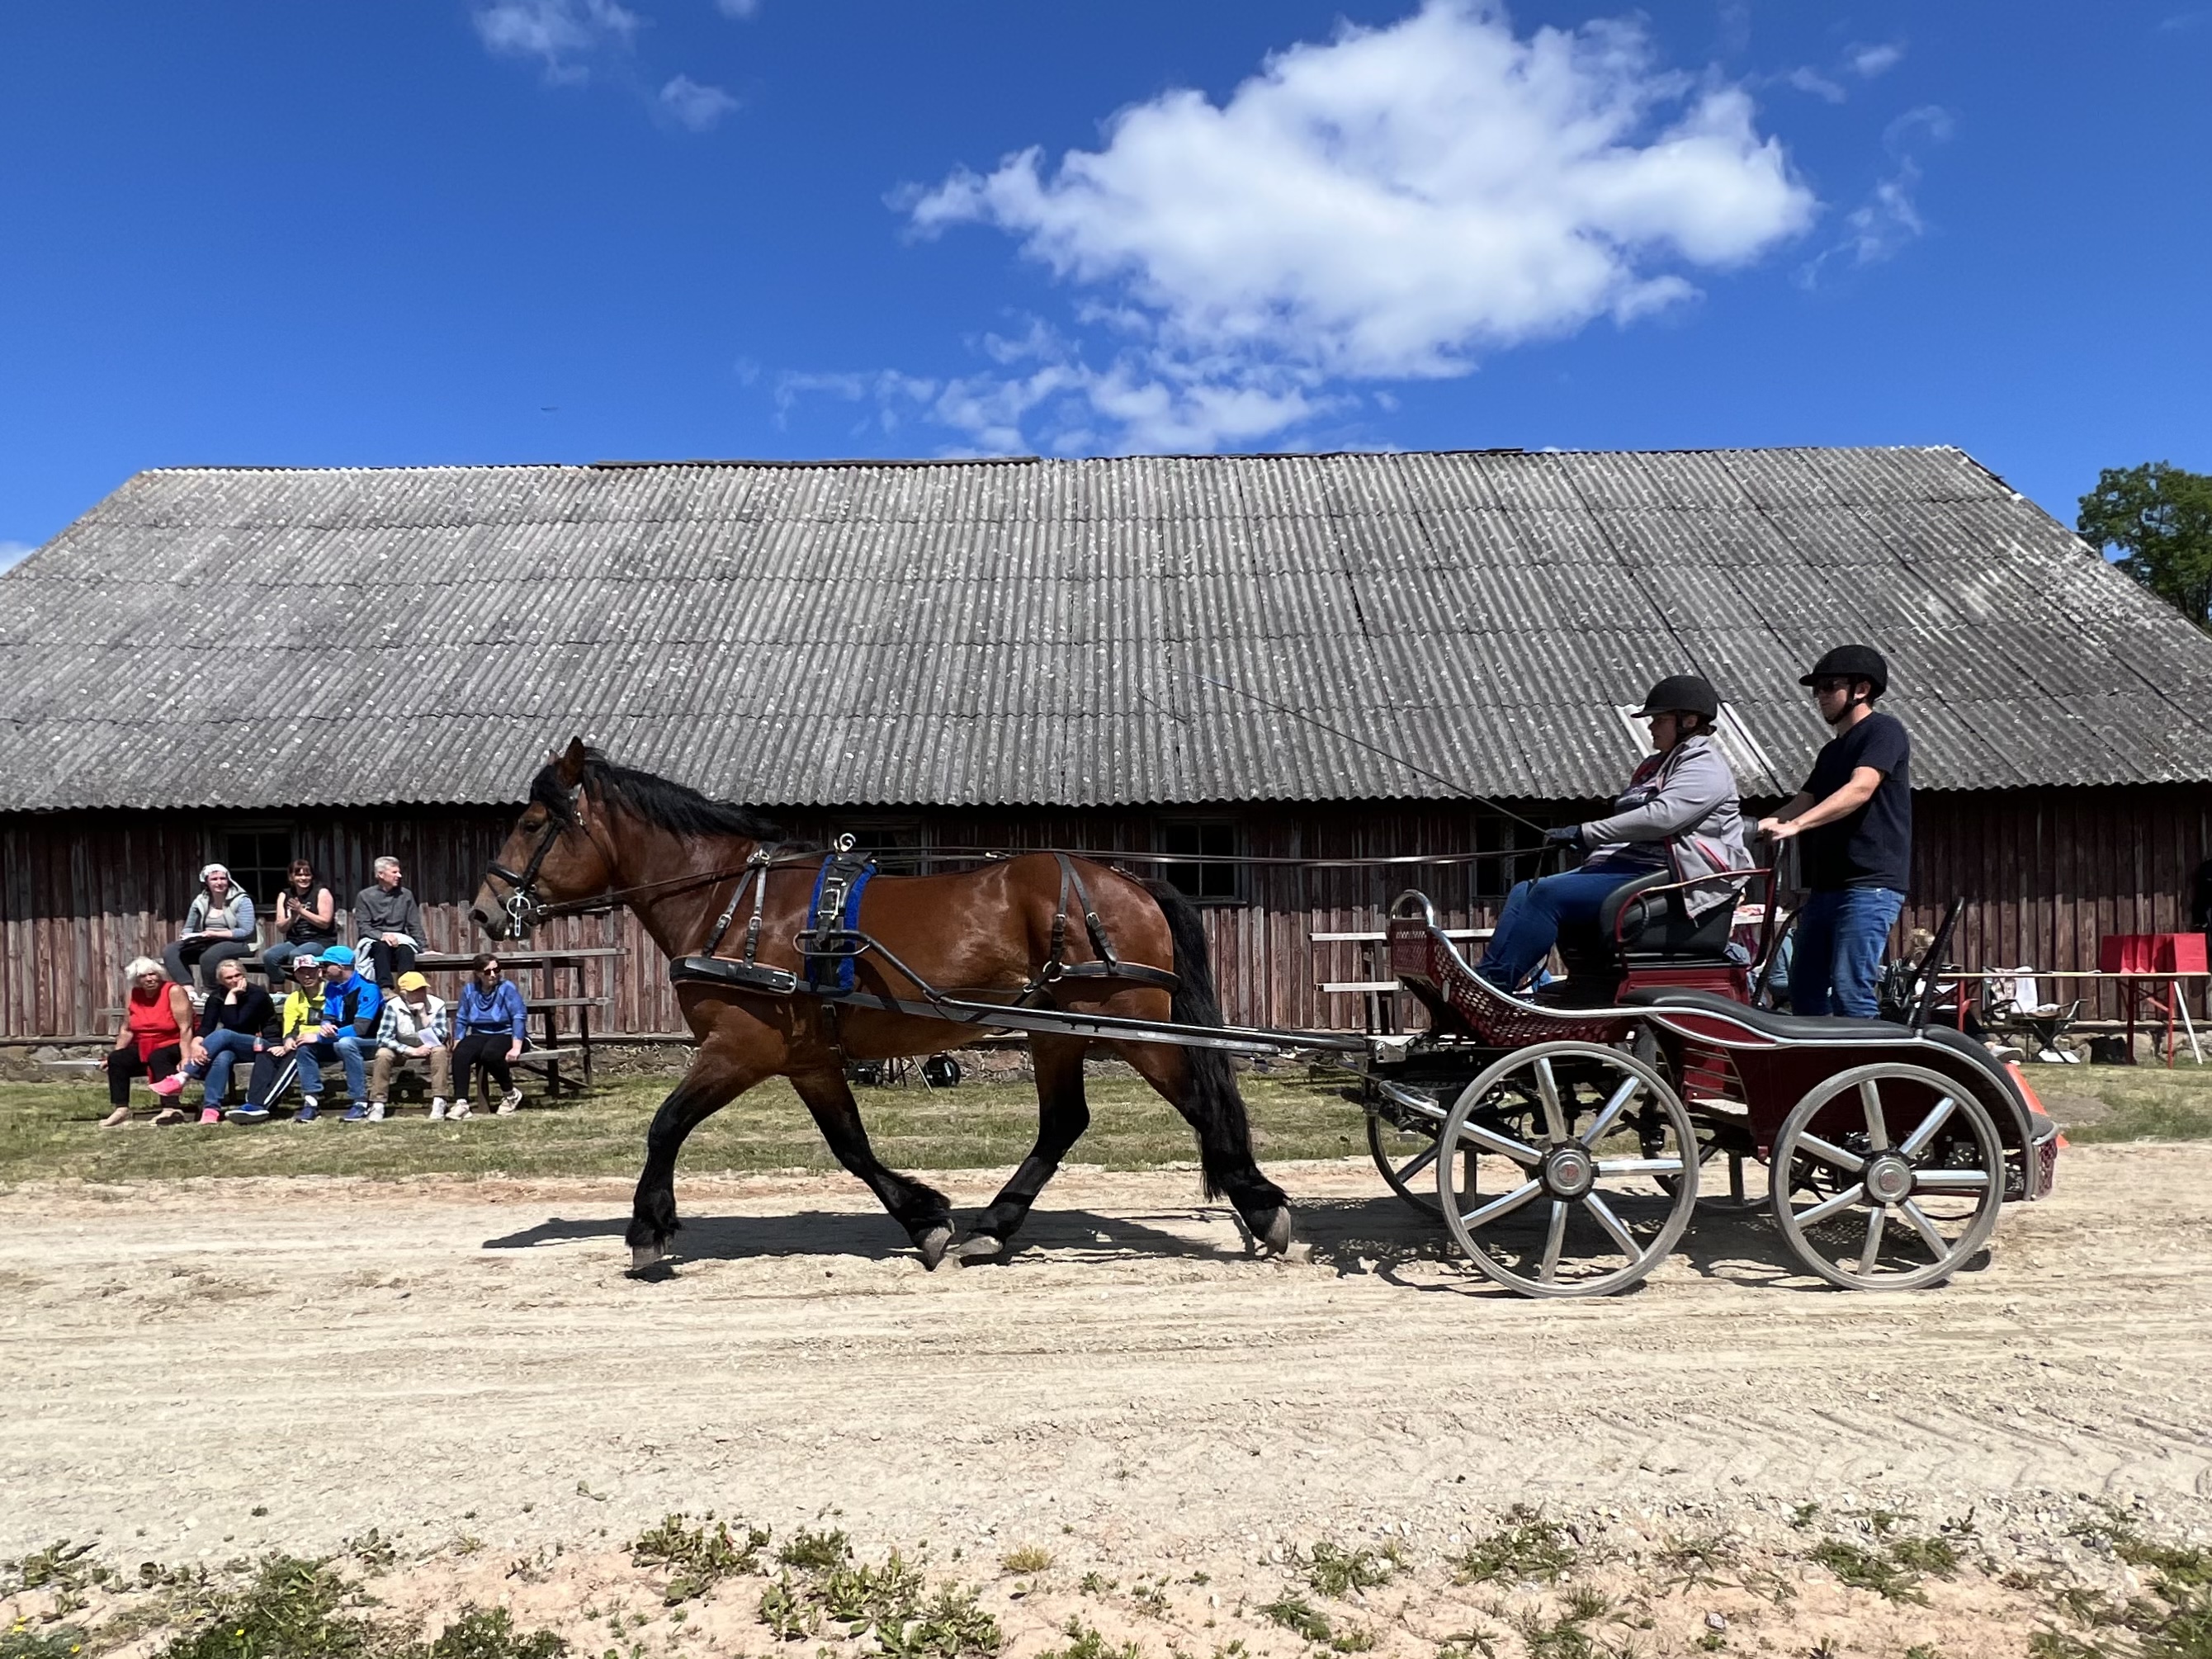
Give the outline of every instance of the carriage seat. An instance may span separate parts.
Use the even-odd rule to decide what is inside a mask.
[[[1684,890],[1670,872],[1662,869],[1638,876],[1608,896],[1600,909],[1596,937],[1601,943],[1618,940],[1618,953],[1624,966],[1659,962],[1725,961],[1735,908],[1734,902],[1717,903],[1700,916],[1692,916],[1686,904]]]
[[[1921,1030],[1893,1022],[1836,1016],[1796,1016],[1748,1006],[1709,992],[1691,988],[1659,986],[1631,989],[1620,997],[1624,1005],[1691,1009],[1723,1014],[1759,1033],[1781,1040],[1839,1043],[1908,1044],[1924,1041],[1949,1050],[1994,1076],[2003,1077],[2003,1067],[1985,1046],[1948,1025],[1934,1023]]]

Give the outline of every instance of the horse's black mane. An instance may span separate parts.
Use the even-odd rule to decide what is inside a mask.
[[[782,838],[778,825],[746,807],[712,799],[685,785],[644,771],[617,765],[596,749],[586,749],[582,781],[596,796],[618,803],[646,822],[676,834],[692,836],[726,835],[771,842]],[[543,767],[532,784],[530,797],[564,824],[574,823],[568,790],[558,775],[557,762]]]

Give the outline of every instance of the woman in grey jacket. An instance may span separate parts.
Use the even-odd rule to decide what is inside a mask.
[[[1517,992],[1553,948],[1562,925],[1592,925],[1607,896],[1628,881],[1658,869],[1682,881],[1750,867],[1735,778],[1711,733],[1718,713],[1718,696],[1709,683],[1697,676],[1674,676],[1655,684],[1637,717],[1650,719],[1655,753],[1639,764],[1608,817],[1547,831],[1547,838],[1589,853],[1579,868],[1515,885],[1477,972],[1499,988]],[[1686,890],[1684,901],[1693,916],[1735,900],[1737,884],[1715,880]]]
[[[171,981],[189,984],[191,964],[197,963],[204,989],[216,989],[216,971],[223,961],[252,954],[256,933],[256,915],[252,898],[235,884],[226,866],[212,862],[200,872],[201,890],[189,907],[179,936],[164,950],[164,966]]]

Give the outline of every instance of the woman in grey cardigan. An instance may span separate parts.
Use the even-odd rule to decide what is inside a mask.
[[[1637,717],[1650,719],[1655,752],[1638,767],[1611,816],[1548,831],[1547,838],[1590,854],[1576,870],[1515,885],[1477,972],[1500,988],[1516,992],[1550,953],[1563,924],[1594,925],[1605,899],[1620,885],[1655,870],[1668,870],[1680,881],[1751,867],[1734,775],[1710,732],[1718,715],[1718,695],[1703,678],[1673,676],[1654,686]],[[1736,899],[1738,884],[1715,880],[1685,891],[1684,901],[1692,916]]]
[[[196,963],[204,988],[211,992],[216,988],[216,970],[223,961],[252,954],[256,932],[256,915],[252,898],[235,884],[226,866],[212,862],[200,872],[201,890],[190,904],[179,938],[164,950],[163,963],[171,981],[189,984],[191,967]]]

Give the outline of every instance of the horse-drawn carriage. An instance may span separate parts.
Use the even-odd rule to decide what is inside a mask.
[[[690,1068],[654,1117],[628,1238],[636,1270],[658,1265],[678,1228],[672,1181],[678,1152],[696,1124],[764,1077],[788,1077],[841,1162],[874,1191],[929,1265],[999,1258],[1085,1126],[1084,1055],[1097,1044],[1121,1055],[1192,1123],[1208,1192],[1229,1198],[1260,1250],[1279,1253],[1291,1240],[1291,1200],[1261,1171],[1228,1055],[1308,1052],[1364,1074],[1377,1166],[1399,1195],[1437,1213],[1484,1273],[1530,1296],[1598,1294],[1636,1285],[1667,1256],[1691,1219],[1708,1160],[1726,1160],[1733,1202],[1746,1203],[1745,1164],[1765,1164],[1769,1203],[1789,1249],[1806,1267],[1838,1286],[1906,1288],[1940,1282],[1983,1249],[2002,1201],[2050,1190],[2057,1135],[2017,1076],[1960,1035],[1931,1024],[1925,997],[1912,1024],[1787,1018],[1755,1006],[1753,963],[1773,960],[1771,920],[1755,951],[1730,951],[1734,904],[1690,906],[1682,883],[1642,877],[1613,891],[1590,937],[1562,944],[1571,972],[1541,1005],[1504,994],[1474,973],[1440,929],[1426,897],[1402,894],[1388,922],[1391,969],[1430,1012],[1430,1030],[1414,1038],[1247,1029],[1227,1024],[1213,994],[1200,918],[1177,891],[1069,853],[1035,852],[950,873],[871,880],[872,865],[842,848],[789,848],[751,812],[610,762],[577,740],[544,769],[472,910],[493,938],[524,936],[544,918],[629,903],[663,951],[699,1046]],[[1041,1107],[1036,1146],[963,1239],[946,1196],[874,1157],[846,1078],[854,1062],[935,1053],[966,1028],[1028,1034]]]
[[[1768,1206],[1789,1252],[1808,1270],[1843,1288],[1913,1288],[1941,1282],[1984,1249],[2004,1200],[2042,1198],[2052,1185],[2057,1133],[2014,1070],[1921,1010],[1914,1024],[1780,1015],[1753,1004],[1753,969],[1728,952],[1730,905],[1699,923],[1678,902],[1680,886],[1657,876],[1624,887],[1606,906],[1597,934],[1565,948],[1570,973],[1556,1003],[1510,996],[1472,971],[1419,891],[1401,894],[1387,922],[1390,969],[1429,1012],[1431,1030],[1415,1037],[1376,1038],[1367,1066],[1370,1149],[1394,1192],[1442,1220],[1474,1264],[1496,1281],[1529,1296],[1598,1295],[1636,1285],[1668,1255],[1692,1217],[1705,1164],[1725,1161],[1730,1206],[1747,1208],[1746,1164],[1765,1164]]]

